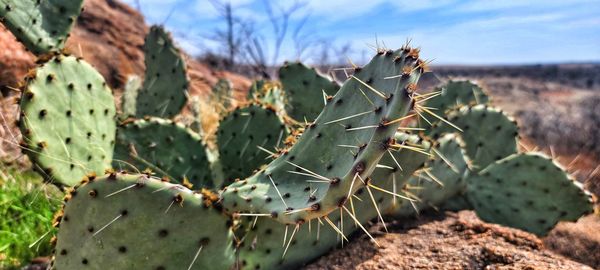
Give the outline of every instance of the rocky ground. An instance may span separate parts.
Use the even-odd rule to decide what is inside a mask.
[[[533,235],[517,230],[489,224],[480,221],[472,211],[462,211],[458,213],[428,213],[419,219],[399,220],[391,222],[388,233],[384,232],[382,226],[372,226],[371,231],[379,245],[375,245],[366,235],[356,236],[346,247],[334,251],[305,268],[308,269],[443,269],[593,269],[588,266],[571,261],[546,249],[542,241]]]
[[[383,234],[379,225],[371,227],[381,247],[376,246],[364,236],[358,236],[343,249],[336,250],[310,265],[307,269],[590,269],[574,260],[600,269],[600,221],[598,216],[588,216],[576,223],[561,223],[546,237],[541,239],[523,232],[481,222],[469,211],[457,213],[429,213],[417,219],[392,221],[390,234]],[[599,65],[570,65],[572,66],[492,68],[438,67],[438,75],[441,79],[464,77],[480,80],[489,90],[496,105],[517,116],[524,136],[524,147],[530,149],[537,148],[553,155],[591,189],[600,195],[600,171],[596,169],[600,160],[600,147],[596,144],[600,130],[600,106],[592,106],[596,97],[600,101]],[[85,11],[78,21],[67,46],[68,50],[92,63],[102,73],[118,95],[123,83],[130,74],[143,75],[143,38],[147,28],[141,15],[131,8],[115,0],[86,0]],[[19,81],[34,64],[34,57],[15,41],[13,36],[0,26],[0,89],[3,94],[0,104],[0,136],[5,139],[0,144],[0,159],[11,161],[20,156],[15,144],[20,138],[13,124],[18,111],[13,99],[19,94],[14,90]],[[188,57],[192,95],[205,95],[219,78],[224,77],[232,80],[238,97],[244,96],[250,80],[239,75],[212,70]],[[423,87],[432,86],[435,80],[424,81]]]

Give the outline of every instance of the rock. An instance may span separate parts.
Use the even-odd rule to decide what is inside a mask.
[[[600,270],[600,215],[590,215],[580,219],[576,223],[570,222],[560,222],[543,240],[544,244],[548,249],[577,261],[591,266]]]
[[[367,236],[361,233],[343,248],[335,251],[306,267],[306,269],[532,269],[575,269],[579,270],[592,269],[587,266],[568,260],[545,249],[540,239],[533,235],[522,231],[485,223],[478,219],[472,211],[463,211],[458,213],[434,214],[428,214],[417,220],[403,220],[393,221],[388,227],[390,233],[383,232],[381,226],[374,226],[371,231],[380,247],[371,242]]]

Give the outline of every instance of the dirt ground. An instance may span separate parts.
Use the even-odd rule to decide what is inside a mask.
[[[543,242],[535,236],[521,231],[485,223],[479,220],[472,211],[463,211],[458,213],[449,212],[442,214],[429,213],[417,219],[392,221],[388,227],[389,233],[385,233],[381,225],[374,225],[371,230],[380,247],[376,246],[366,235],[357,235],[342,249],[336,250],[309,265],[305,269],[413,269],[580,269],[593,269],[582,264],[571,261],[546,249]]]

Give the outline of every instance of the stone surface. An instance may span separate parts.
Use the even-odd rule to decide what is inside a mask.
[[[472,211],[464,211],[457,213],[435,214],[429,213],[416,220],[400,220],[392,222],[388,227],[390,233],[386,234],[381,226],[375,225],[370,229],[380,247],[375,246],[364,233],[360,233],[343,248],[335,251],[306,267],[306,269],[430,269],[580,269],[593,269],[587,266],[571,261],[553,253],[543,247],[542,241],[530,233],[481,222]]]

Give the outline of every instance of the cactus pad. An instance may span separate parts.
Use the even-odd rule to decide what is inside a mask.
[[[311,220],[301,225],[285,225],[268,217],[260,217],[255,224],[252,217],[243,220],[241,229],[247,233],[237,237],[246,241],[239,249],[239,264],[244,269],[284,269],[297,268],[315,259],[344,242],[348,241],[346,237],[356,231],[360,234],[364,234],[363,228],[367,229],[368,222],[378,217],[377,209],[383,214],[392,206],[396,204],[392,201],[398,197],[376,189],[363,187],[352,196],[352,201],[328,215],[327,219]],[[412,157],[419,161],[408,163],[402,163],[405,174],[410,175],[412,170],[419,168],[428,156],[418,153],[402,150],[393,152],[395,158],[398,162],[407,161]],[[396,179],[388,173],[392,170],[385,168],[377,168],[374,172],[372,182],[378,183],[377,187],[393,193],[394,186],[402,184],[400,179]],[[401,137],[418,143],[418,138],[404,134],[397,134],[397,140]],[[387,153],[382,159],[383,164],[395,164],[393,160]],[[315,186],[309,186],[309,190],[303,191],[309,194],[315,192]],[[332,227],[329,221],[338,228]],[[338,233],[343,231],[344,237]],[[356,224],[357,220],[363,227]],[[429,143],[424,141],[424,147]],[[400,170],[394,171],[397,175]],[[424,156],[424,159],[416,155]],[[352,218],[350,212],[356,219]],[[395,185],[394,180],[398,181]]]
[[[313,121],[320,113],[324,106],[324,92],[328,95],[333,95],[338,91],[339,86],[336,82],[325,76],[320,74],[313,68],[311,68],[299,62],[294,63],[287,63],[279,69],[279,76],[287,99],[286,110],[289,116],[298,121],[304,122],[304,120]]]
[[[421,152],[405,148],[391,149],[389,153],[384,154],[377,167],[373,172],[371,177],[373,183],[380,183],[389,188],[388,191],[402,195],[403,193],[402,189],[409,180],[412,175],[419,169],[423,168],[430,157],[427,153],[430,151],[431,143],[416,135],[400,132],[396,132],[395,139],[397,143],[404,146],[413,147]],[[393,213],[404,203],[409,202],[396,196],[390,196],[391,203],[385,205],[385,213]]]
[[[222,106],[225,111],[229,110],[231,106],[234,99],[233,94],[233,86],[230,80],[224,78],[220,78],[217,82],[212,88],[211,96],[213,101],[214,106]]]
[[[436,146],[433,147],[431,153],[433,157],[426,165],[425,169],[419,172],[410,179],[409,184],[420,188],[416,190],[415,194],[420,200],[416,207],[421,210],[431,207],[436,207],[443,203],[449,199],[464,192],[466,188],[465,176],[468,171],[468,167],[463,143],[459,136],[452,134],[446,134],[438,140]]]
[[[138,119],[147,116],[155,116],[165,118],[171,118],[180,113],[187,101],[188,78],[187,78],[185,62],[178,48],[176,48],[169,34],[161,26],[153,26],[146,37],[144,48],[146,69],[143,86],[138,95],[136,105],[137,107],[136,112]]]
[[[254,81],[253,81],[248,91],[247,98],[249,100],[255,99],[257,95],[259,95],[262,90],[264,85],[265,85],[265,81],[263,80],[256,80]]]
[[[483,169],[489,164],[495,161],[517,152],[517,147],[518,129],[516,121],[506,115],[501,110],[482,105],[478,105],[473,107],[466,106],[454,111],[448,112],[448,120],[458,127],[463,130],[460,134],[466,145],[466,151],[469,158],[473,163],[472,169],[476,171]],[[443,122],[440,122],[432,127],[430,136],[437,139],[442,133],[453,132],[458,132],[455,128]]]
[[[425,106],[434,108],[443,113],[450,109],[455,109],[462,106],[473,106],[479,104],[485,104],[489,102],[489,97],[479,85],[467,80],[462,81],[450,81],[442,87],[438,87],[434,91],[440,94],[425,101]]]
[[[171,184],[142,175],[125,175],[113,173],[100,179],[96,179],[77,188],[68,195],[62,216],[58,215],[59,225],[54,265],[54,269],[72,270],[79,269],[229,269],[234,263],[233,235],[230,228],[231,221],[212,207],[209,199],[199,194],[195,194],[181,186]]]
[[[473,206],[478,216],[483,220],[522,229],[540,235],[545,235],[559,221],[564,220],[573,221],[584,215],[593,212],[591,196],[582,189],[580,184],[569,178],[566,172],[549,158],[541,154],[530,153],[512,155],[492,164],[478,174],[470,176],[467,180],[467,197]]]
[[[0,21],[16,36],[18,40],[24,44],[27,49],[37,55],[53,51],[60,51],[63,47],[69,35],[71,29],[82,9],[83,0],[46,0],[42,1],[24,0],[4,0],[0,2],[1,6],[0,11]]]
[[[36,69],[35,73],[27,79],[21,102],[21,109],[20,128],[23,135],[25,151],[47,180],[66,185],[73,185],[77,183],[85,176],[92,173],[103,174],[105,170],[109,168],[112,160],[116,126],[115,119],[116,110],[111,90],[106,84],[103,78],[91,65],[80,59],[69,56],[58,55]]]
[[[217,142],[219,150],[220,161],[225,175],[225,181],[230,182],[235,179],[249,176],[262,165],[268,163],[268,158],[269,154],[263,150],[259,149],[259,147],[272,152],[277,152],[274,148],[283,146],[283,141],[288,135],[287,129],[273,109],[263,107],[257,104],[235,109],[222,119],[217,130]]]
[[[404,116],[411,108],[412,101],[410,94],[423,69],[419,68],[421,64],[410,48],[404,48],[397,51],[382,51],[368,64],[356,72],[329,101],[315,122],[308,125],[305,131],[295,144],[272,162],[263,170],[246,180],[233,183],[222,193],[223,205],[226,210],[233,212],[251,212],[269,214],[282,223],[291,224],[302,223],[310,219],[323,216],[345,204],[348,196],[365,184],[360,179],[365,179],[372,173],[380,159],[394,142],[393,137],[400,121],[394,121]],[[298,194],[297,190],[305,190],[312,185],[317,190],[312,198],[309,193]]]
[[[150,169],[161,176],[166,176],[173,180],[180,182],[186,177],[197,188],[210,188],[215,187],[211,179],[211,174],[205,148],[199,135],[179,124],[169,120],[154,118],[147,119],[126,123],[119,127],[117,135],[114,168],[128,168],[128,164],[132,164],[139,170]]]

